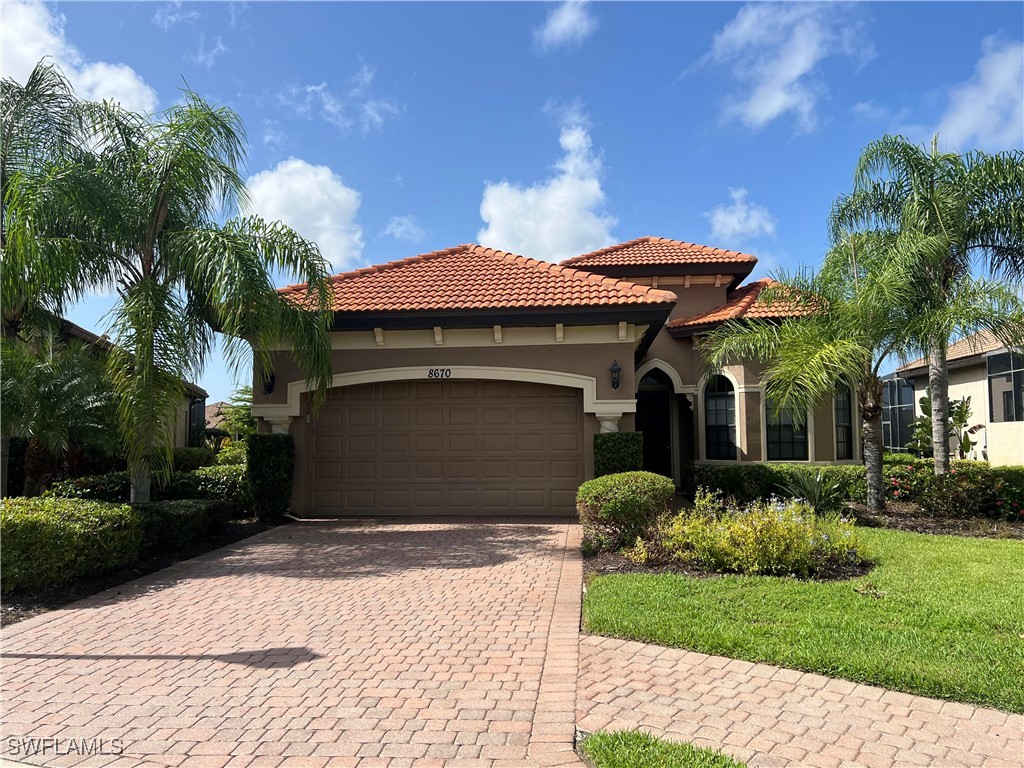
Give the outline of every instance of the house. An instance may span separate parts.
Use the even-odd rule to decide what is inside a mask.
[[[331,281],[334,315],[331,333],[333,386],[319,414],[310,415],[308,386],[284,345],[272,350],[273,370],[254,370],[254,411],[263,429],[289,433],[295,438],[297,466],[292,511],[301,516],[344,514],[570,514],[578,485],[593,474],[593,436],[599,432],[643,431],[645,467],[685,483],[690,464],[771,461],[854,462],[859,453],[856,404],[848,387],[838,386],[834,399],[802,418],[772,417],[757,366],[732,366],[709,378],[700,353],[700,335],[727,319],[747,316],[782,317],[800,311],[792,306],[755,303],[768,281],[745,283],[757,260],[749,254],[647,236],[554,264],[475,245],[465,245],[337,275]],[[280,293],[301,304],[307,287],[293,284]]]
[[[969,458],[987,460],[994,465],[1024,465],[1024,353],[1007,349],[999,340],[987,332],[980,332],[960,340],[949,346],[947,352],[949,376],[949,398],[954,401],[970,396],[972,413],[970,425],[980,424],[985,427],[974,435],[976,445]],[[896,395],[902,409],[916,416],[920,414],[919,399],[928,394],[927,361],[923,357],[899,368],[896,372],[900,394]]]
[[[205,413],[207,392],[193,383],[183,381],[187,400],[180,410],[175,422],[174,447],[184,447],[203,444],[205,425]],[[84,328],[63,318],[55,318],[57,325],[57,333],[64,340],[79,339],[97,350],[98,354],[104,354],[113,346],[106,336],[98,336]]]

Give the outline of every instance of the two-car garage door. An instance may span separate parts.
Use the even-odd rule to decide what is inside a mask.
[[[583,477],[583,432],[581,398],[579,390],[523,382],[431,379],[378,383],[333,389],[310,430],[310,504],[313,515],[569,514],[573,511],[575,492]]]

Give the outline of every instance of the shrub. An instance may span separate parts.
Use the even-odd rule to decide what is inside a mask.
[[[211,448],[203,447],[176,447],[173,454],[173,466],[175,472],[189,473],[201,467],[212,466],[215,462],[215,453]]]
[[[594,435],[594,472],[596,478],[607,475],[641,470],[643,465],[643,432],[618,432],[616,433],[601,433]]]
[[[694,470],[695,486],[721,490],[723,494],[743,503],[777,494],[779,490],[808,482],[821,472],[822,481],[836,486],[836,492],[843,500],[862,501],[866,495],[865,469],[861,465],[829,465],[819,466],[804,464],[778,463],[738,463],[730,465],[695,465]]]
[[[661,533],[661,544],[670,557],[679,562],[698,565],[716,571],[750,574],[810,576],[831,565],[862,562],[865,558],[863,546],[852,524],[834,515],[817,516],[806,502],[794,501],[782,502],[776,499],[761,500],[743,508],[732,508],[723,503],[720,496],[700,487],[694,510],[681,513],[669,522]]]
[[[42,496],[49,497],[86,499],[116,503],[128,503],[130,496],[130,479],[128,473],[124,471],[118,471],[100,475],[87,476],[61,481],[53,484]]]
[[[791,497],[804,500],[816,514],[820,514],[837,510],[845,499],[838,478],[828,475],[824,469],[820,467],[812,473],[798,473],[785,485],[780,487]]]
[[[577,507],[585,537],[594,549],[617,549],[623,544],[645,534],[654,524],[658,517],[668,513],[675,489],[672,479],[649,472],[637,471],[603,476],[581,484],[577,496]]]
[[[142,528],[142,548],[149,551],[166,551],[180,548],[204,537],[231,517],[232,508],[227,502],[218,500],[190,499],[151,502],[132,506],[140,516]]]
[[[140,516],[128,506],[101,502],[36,497],[32,498],[11,498],[0,501],[0,579],[4,592],[53,586],[81,577],[101,573],[137,560],[142,536]]]
[[[232,516],[236,519],[254,516],[247,473],[245,465],[225,465],[200,468],[190,475],[197,480],[198,494],[201,498],[226,501],[232,509]]]
[[[993,487],[993,497],[991,501],[990,514],[995,517],[1000,517],[1008,519],[1024,519],[1024,467],[1020,466],[991,467],[990,476]]]
[[[220,448],[216,455],[216,465],[244,465],[247,460],[247,443],[243,440],[228,442]]]
[[[294,478],[295,450],[292,436],[285,434],[253,434],[247,440],[248,453],[247,459],[249,487],[255,516],[261,520],[273,522],[279,521],[287,514],[290,504]]]

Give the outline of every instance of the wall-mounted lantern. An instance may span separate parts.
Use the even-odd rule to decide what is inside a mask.
[[[271,373],[263,377],[263,392],[267,395],[272,394],[275,388],[276,378],[274,373]]]
[[[622,368],[618,363],[616,359],[608,369],[611,375],[611,386],[615,391],[619,388],[621,381],[621,374]]]

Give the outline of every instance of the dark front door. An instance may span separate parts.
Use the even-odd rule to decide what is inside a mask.
[[[671,421],[670,415],[672,391],[668,389],[642,389],[637,394],[636,428],[643,433],[643,469],[669,477],[673,476],[672,466]]]

